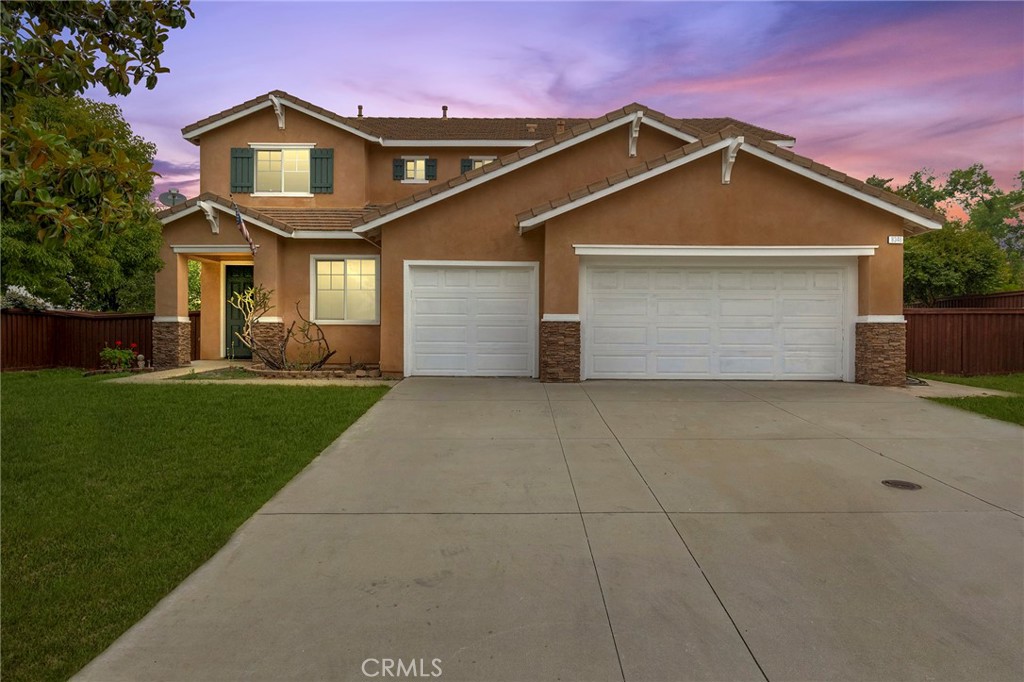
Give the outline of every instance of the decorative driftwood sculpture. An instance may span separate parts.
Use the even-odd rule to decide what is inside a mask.
[[[235,332],[240,342],[250,349],[254,357],[269,369],[311,371],[319,370],[335,353],[330,347],[319,325],[304,317],[299,308],[299,301],[295,304],[300,323],[296,330],[296,321],[292,322],[283,337],[271,339],[262,338],[256,331],[259,320],[274,308],[270,303],[271,290],[266,290],[261,284],[244,291],[233,293],[229,303],[242,313],[244,320],[241,332]],[[288,361],[288,346],[293,339],[300,347],[297,361]]]

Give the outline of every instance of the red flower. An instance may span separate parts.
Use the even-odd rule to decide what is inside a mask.
[[[133,343],[130,344],[130,348],[133,349],[137,348],[138,346],[138,344],[133,342]]]
[[[116,346],[121,346],[122,344],[123,343],[119,340],[115,341],[115,343]]]

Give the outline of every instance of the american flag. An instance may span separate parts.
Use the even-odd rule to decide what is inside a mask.
[[[234,210],[237,227],[244,238],[249,245],[252,255],[255,256],[259,246],[254,243],[250,234],[242,218],[239,208],[236,203],[232,200],[232,205]]]

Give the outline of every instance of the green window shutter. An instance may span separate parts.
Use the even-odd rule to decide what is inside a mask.
[[[473,160],[464,158],[465,159],[461,159],[460,166],[460,173],[465,173],[473,169]]]
[[[255,157],[254,150],[250,148],[232,148],[230,159],[230,192],[249,193],[254,192],[254,161]]]
[[[318,148],[314,148],[310,150],[310,168],[311,172],[310,181],[310,189],[311,193],[333,193],[333,149],[327,148],[322,149]]]
[[[437,179],[437,159],[426,159],[425,164],[425,176],[428,181]]]
[[[405,164],[402,158],[393,159],[393,180],[405,180]]]

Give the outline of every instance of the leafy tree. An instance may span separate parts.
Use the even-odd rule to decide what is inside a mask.
[[[3,130],[0,208],[5,220],[31,225],[46,239],[67,241],[74,233],[90,231],[103,235],[137,223],[140,217],[136,200],[139,177],[151,171],[151,160],[139,161],[109,145],[110,139],[99,136],[84,146],[82,130],[71,123],[39,119],[37,101],[78,96],[94,85],[105,89],[112,95],[126,95],[142,81],[151,90],[165,69],[159,61],[171,28],[182,28],[193,14],[187,0],[108,0],[53,2],[45,0],[6,0],[0,4],[0,126]]]
[[[1016,188],[1008,192],[1001,190],[981,163],[964,168],[951,170],[943,183],[929,168],[914,172],[906,184],[892,187],[892,178],[870,177],[867,182],[943,213],[947,218],[942,231],[911,238],[904,247],[905,297],[907,302],[931,304],[938,298],[970,294],[982,294],[1002,290],[1024,287],[1024,221],[1017,206],[1024,202],[1024,170],[1018,175]]]
[[[46,97],[32,100],[29,115],[44,129],[63,129],[62,147],[81,164],[91,163],[89,157],[106,157],[123,166],[120,182],[111,178],[110,182],[121,187],[119,226],[113,230],[103,230],[104,211],[96,206],[78,206],[82,227],[73,240],[40,242],[38,225],[23,214],[4,211],[0,227],[0,256],[3,262],[0,281],[4,288],[12,284],[21,285],[58,305],[75,308],[121,311],[152,310],[153,301],[153,274],[163,265],[159,258],[161,232],[148,197],[153,187],[153,175],[149,171],[156,147],[133,133],[116,106],[77,98]],[[96,181],[70,171],[48,175],[49,195],[60,200],[78,196],[80,202],[86,184]],[[103,180],[99,202],[111,190]]]
[[[201,309],[201,263],[194,260],[188,260],[188,305],[190,311],[196,311]]]
[[[985,294],[1012,287],[1012,274],[1006,255],[989,235],[956,223],[949,223],[941,230],[917,236],[907,241],[904,247],[904,299],[909,304],[933,305],[937,299],[970,294]]]

